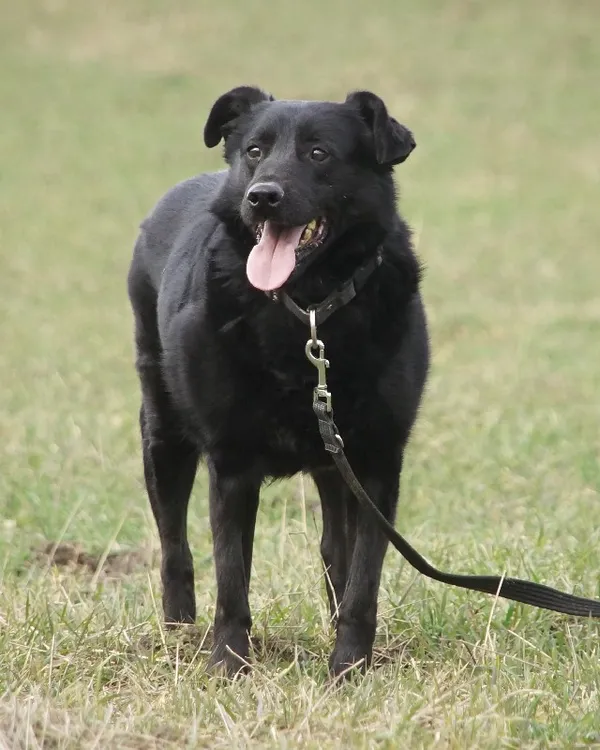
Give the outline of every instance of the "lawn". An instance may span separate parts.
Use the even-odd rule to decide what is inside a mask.
[[[143,487],[137,421],[139,400],[125,278],[138,223],[170,184],[219,165],[221,155],[202,144],[203,122],[215,97],[239,83],[258,83],[283,98],[342,98],[353,88],[372,88],[415,133],[419,148],[398,171],[402,206],[426,269],[424,291],[431,327],[433,366],[425,401],[407,456],[397,526],[433,562],[446,570],[527,577],[587,596],[600,596],[600,541],[600,209],[600,8],[591,0],[448,0],[316,1],[266,3],[255,0],[128,0],[24,0],[2,4],[0,30],[0,439],[0,749],[143,748],[528,748],[600,746],[599,625],[439,585],[419,577],[391,550],[384,569],[375,665],[366,677],[340,686],[327,682],[326,664],[332,644],[319,551],[319,509],[313,484],[298,477],[265,489],[259,514],[251,599],[254,617],[254,671],[232,684],[205,674],[215,595],[204,471],[199,474],[190,513],[190,535],[196,562],[197,628],[175,634],[162,630],[155,528]],[[47,548],[60,543],[60,565],[52,564]]]

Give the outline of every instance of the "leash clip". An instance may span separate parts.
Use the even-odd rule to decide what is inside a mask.
[[[331,412],[332,408],[331,399],[331,394],[327,388],[327,369],[330,363],[325,357],[325,350],[323,342],[316,338],[311,337],[307,342],[305,346],[305,354],[311,364],[316,367],[318,374],[318,381],[317,385],[313,390],[313,403],[320,402],[325,403],[327,412]],[[314,355],[313,349],[318,349],[318,356]]]
[[[328,413],[332,411],[331,400],[331,394],[327,388],[327,375],[326,371],[330,363],[325,357],[324,343],[317,337],[316,309],[312,308],[308,308],[311,338],[307,342],[305,348],[305,352],[308,359],[317,369],[318,373],[318,384],[313,390],[313,403],[323,402]],[[318,357],[314,353],[314,349],[318,349]]]

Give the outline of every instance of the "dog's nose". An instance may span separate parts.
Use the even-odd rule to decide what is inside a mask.
[[[284,196],[284,192],[280,185],[274,182],[265,182],[253,185],[248,191],[246,197],[248,201],[253,208],[275,208],[280,204]]]

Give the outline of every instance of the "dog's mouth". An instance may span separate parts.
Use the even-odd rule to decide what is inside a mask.
[[[298,258],[313,249],[319,246],[324,241],[327,231],[327,224],[324,218],[311,219],[304,227],[298,243],[295,249],[295,253]],[[257,243],[260,243],[264,233],[266,222],[262,222],[256,226],[256,237]],[[282,227],[277,230],[281,232],[286,231]],[[291,228],[294,231],[298,228]]]
[[[298,263],[300,263],[324,242],[328,233],[327,221],[323,218],[315,218],[305,225],[293,227],[284,227],[268,220],[259,224],[256,228],[256,243],[248,258],[246,269],[248,279],[253,286],[263,291],[271,291],[282,287],[292,274]]]

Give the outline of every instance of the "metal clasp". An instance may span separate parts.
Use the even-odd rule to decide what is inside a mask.
[[[325,357],[325,351],[323,342],[321,340],[312,338],[307,341],[305,348],[305,353],[309,361],[317,368],[318,376],[318,384],[313,390],[313,398],[314,402],[321,401],[325,402],[327,411],[330,412],[332,408],[331,401],[331,395],[327,388],[327,381],[326,372],[330,363]],[[313,349],[318,349],[318,357],[313,353]]]
[[[309,321],[311,336],[311,340],[312,348],[317,348],[318,344],[317,334],[316,319],[316,311],[313,307],[308,309],[309,317]]]

